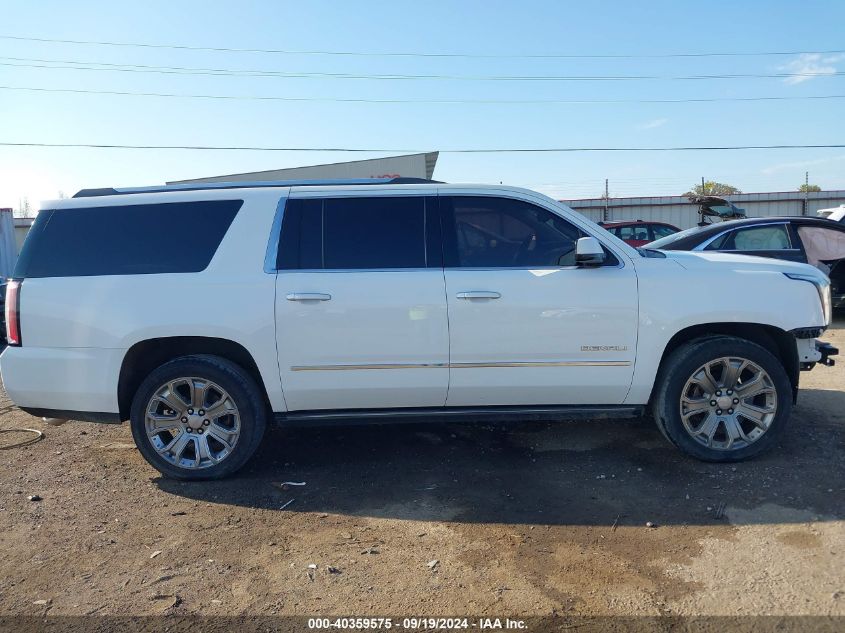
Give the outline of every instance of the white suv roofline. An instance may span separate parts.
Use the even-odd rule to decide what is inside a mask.
[[[343,186],[366,185],[401,184],[442,184],[438,181],[416,178],[399,177],[395,178],[335,179],[259,181],[236,181],[201,183],[192,183],[130,187],[81,189],[72,198],[86,198],[144,193],[158,193],[182,191],[194,191],[232,189],[270,188],[300,186]]]

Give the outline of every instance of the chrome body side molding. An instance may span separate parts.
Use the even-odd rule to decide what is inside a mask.
[[[520,368],[594,366],[630,366],[632,361],[604,360],[590,360],[588,361],[552,361],[500,362],[435,363],[407,363],[385,364],[349,364],[292,366],[291,371],[333,371],[356,370],[382,370],[405,369],[446,368],[454,369],[481,368]]]

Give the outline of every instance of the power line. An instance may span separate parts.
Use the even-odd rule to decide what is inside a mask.
[[[409,52],[388,52],[333,50],[306,50],[199,46],[170,44],[159,44],[136,42],[125,42],[28,37],[0,34],[0,39],[31,42],[123,47],[221,52],[279,54],[286,55],[316,55],[339,56],[379,57],[459,58],[480,59],[645,59],[668,58],[734,57],[771,56],[784,56],[810,54],[845,54],[845,50],[783,51],[719,52],[709,52],[629,54],[494,54],[449,52],[435,53]]]
[[[87,94],[171,98],[223,100],[243,100],[266,101],[388,104],[572,104],[663,104],[686,103],[739,102],[813,100],[844,99],[845,95],[783,96],[741,97],[711,97],[676,99],[627,99],[613,100],[589,99],[517,99],[511,100],[489,99],[389,99],[304,97],[174,93],[78,89],[10,86],[0,86],[0,90],[77,94]]]
[[[160,66],[48,59],[9,57],[0,57],[8,62],[0,62],[0,66],[49,69],[191,75],[235,77],[376,80],[444,80],[467,81],[502,81],[509,82],[530,81],[547,82],[570,81],[643,81],[712,80],[766,78],[794,78],[844,76],[845,72],[839,71],[823,72],[717,74],[687,75],[498,75],[391,74],[378,74],[323,72],[297,72],[251,69],[205,68],[174,66]]]
[[[333,152],[356,153],[423,153],[429,150],[398,148],[329,148],[250,146],[171,145],[141,145],[119,144],[13,142],[0,142],[0,146],[19,147],[119,149],[162,150],[233,151],[289,152]],[[780,144],[776,145],[708,146],[646,147],[573,147],[551,148],[498,148],[476,149],[441,149],[439,153],[466,154],[521,153],[570,153],[593,152],[664,152],[687,151],[723,151],[801,149],[834,149],[845,148],[845,144]]]

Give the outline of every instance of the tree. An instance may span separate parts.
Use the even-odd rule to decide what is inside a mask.
[[[821,186],[814,184],[801,184],[798,190],[803,193],[810,192],[818,192],[822,191]]]
[[[683,195],[690,196],[694,195],[699,196],[707,195],[714,196],[721,196],[742,193],[741,190],[731,185],[712,181],[707,181],[702,184],[695,185],[691,190],[688,191]]]
[[[22,217],[26,218],[31,216],[32,210],[31,204],[27,197],[23,197],[23,198],[19,200],[19,204],[16,215],[18,217]]]

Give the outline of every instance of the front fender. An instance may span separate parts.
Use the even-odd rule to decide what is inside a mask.
[[[779,271],[738,266],[730,269],[718,266],[690,270],[669,259],[644,259],[637,262],[639,293],[639,328],[635,369],[631,387],[624,404],[644,404],[648,402],[662,360],[670,344],[683,343],[684,331],[695,337],[711,329],[716,333],[729,333],[753,340],[759,336],[785,335],[792,340],[791,330],[806,327],[824,327],[824,316],[816,288],[810,283],[790,279]],[[789,374],[793,373],[793,367],[786,367]],[[783,342],[774,341],[781,347]]]

